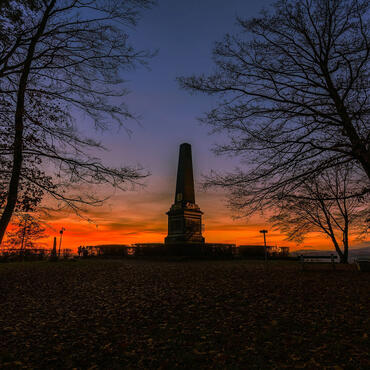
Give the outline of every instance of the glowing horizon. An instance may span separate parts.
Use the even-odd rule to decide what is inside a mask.
[[[140,191],[128,192],[113,196],[104,206],[91,209],[87,215],[95,222],[91,223],[67,212],[55,214],[47,223],[54,229],[49,229],[50,237],[44,240],[51,248],[54,236],[56,236],[59,244],[59,231],[63,226],[66,230],[63,235],[62,249],[67,248],[75,251],[80,245],[123,244],[148,243],[163,243],[167,233],[167,213],[173,201],[173,192],[159,193],[150,194],[146,189]],[[238,245],[248,244],[253,245],[263,245],[263,238],[259,231],[264,228],[268,229],[267,240],[267,245],[288,246],[293,251],[299,249],[334,249],[330,240],[318,232],[310,234],[301,245],[284,240],[285,236],[271,227],[261,216],[257,215],[247,220],[243,219],[232,219],[232,213],[226,206],[224,194],[197,192],[196,201],[204,213],[203,218],[205,229],[203,233],[206,243],[230,243]],[[351,241],[355,246],[356,242],[352,236]]]

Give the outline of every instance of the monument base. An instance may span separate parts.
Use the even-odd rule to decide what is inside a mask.
[[[191,235],[190,237],[186,235],[169,235],[164,239],[165,245],[179,245],[179,244],[183,245],[187,245],[192,246],[190,245],[204,244],[205,242],[205,238],[201,235]]]
[[[133,246],[134,253],[130,255],[137,257],[162,258],[173,257],[185,257],[197,259],[219,259],[232,258],[236,253],[236,247],[234,244],[214,243],[195,243],[185,242],[169,243],[165,244],[161,243],[138,243]]]
[[[204,243],[177,243],[171,244],[165,243],[165,247],[168,255],[173,256],[190,256],[188,257],[202,256],[204,253]]]

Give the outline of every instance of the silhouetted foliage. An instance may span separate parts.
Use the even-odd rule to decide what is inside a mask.
[[[369,196],[357,197],[348,197],[349,193],[360,186],[355,179],[351,178],[351,168],[347,165],[330,169],[315,176],[302,183],[292,194],[286,194],[279,200],[279,213],[270,219],[275,227],[287,235],[287,239],[301,243],[306,235],[317,231],[323,233],[331,240],[342,263],[348,263],[349,235],[354,234],[359,238],[365,237],[370,225],[368,218],[370,213]]]
[[[122,72],[133,68],[139,63],[145,63],[150,53],[135,50],[128,41],[128,29],[136,26],[140,9],[153,5],[153,0],[133,0],[121,1],[99,0],[86,1],[76,0],[15,0],[0,3],[0,103],[1,141],[0,153],[1,161],[8,164],[1,170],[6,172],[0,188],[2,199],[3,211],[0,221],[0,242],[16,206],[27,202],[23,198],[30,198],[35,206],[45,193],[78,211],[78,204],[97,204],[102,200],[94,197],[92,191],[74,194],[67,190],[71,184],[98,184],[107,183],[122,189],[128,183],[134,183],[146,175],[140,168],[127,166],[116,168],[106,166],[98,159],[91,156],[91,148],[103,149],[101,144],[83,135],[78,120],[85,115],[100,130],[108,129],[111,123],[122,125],[127,119],[135,119],[121,99],[127,92],[123,85]],[[20,188],[21,184],[28,189],[23,192]]]
[[[369,191],[370,165],[369,94],[369,0],[278,0],[271,11],[263,11],[260,17],[252,19],[237,19],[241,31],[239,35],[228,35],[214,47],[213,55],[217,70],[210,76],[197,76],[179,79],[181,86],[194,92],[201,92],[220,97],[219,104],[201,120],[211,126],[212,130],[226,132],[231,141],[215,148],[217,153],[241,157],[247,168],[224,174],[216,173],[207,178],[207,184],[227,188],[239,208],[248,213],[273,206],[282,193],[288,195],[314,175],[339,164],[351,163],[353,171],[364,177],[361,194]]]
[[[34,211],[43,198],[44,192],[43,188],[53,189],[54,186],[51,180],[51,177],[46,175],[45,172],[38,167],[41,163],[40,159],[30,156],[24,157],[24,164],[22,170],[22,177],[19,184],[18,195],[18,199],[15,207],[15,211],[26,212],[30,212]],[[11,159],[8,157],[0,155],[0,209],[3,209],[6,203],[8,192],[9,182],[11,177],[12,167]],[[42,187],[38,186],[36,183],[42,184]],[[35,181],[30,181],[27,179],[32,179]]]
[[[17,248],[23,251],[26,249],[36,248],[39,243],[39,240],[47,237],[46,230],[37,219],[28,214],[20,214],[16,216],[16,221],[12,223],[13,228],[6,233],[7,237],[6,244],[9,248]]]

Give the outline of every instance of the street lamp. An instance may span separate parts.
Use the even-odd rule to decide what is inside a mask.
[[[268,230],[264,229],[259,231],[261,232],[259,233],[262,233],[264,238],[264,242],[265,256],[265,263],[267,260],[267,252],[266,239],[266,235],[268,232]]]
[[[60,231],[60,240],[59,247],[58,256],[60,259],[60,253],[62,241],[63,232],[66,230],[63,226]]]

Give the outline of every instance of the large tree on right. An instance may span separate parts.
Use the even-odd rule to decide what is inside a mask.
[[[260,17],[252,19],[237,19],[242,32],[237,35],[226,35],[223,41],[217,43],[213,53],[216,68],[214,74],[179,78],[180,85],[194,92],[201,92],[218,96],[218,104],[201,120],[212,126],[215,131],[225,132],[230,140],[215,149],[220,154],[240,155],[247,165],[230,173],[214,173],[208,180],[212,184],[228,188],[232,197],[233,205],[247,213],[275,205],[277,201],[286,195],[294,193],[295,189],[310,178],[332,167],[350,163],[353,171],[352,175],[363,177],[360,193],[369,192],[370,166],[369,91],[369,0],[280,0],[269,10],[263,11]]]

